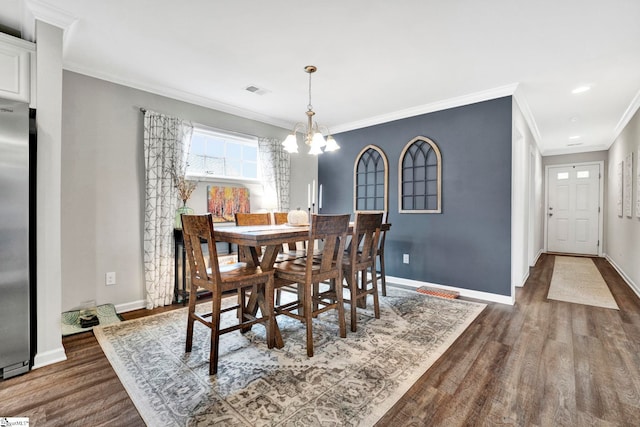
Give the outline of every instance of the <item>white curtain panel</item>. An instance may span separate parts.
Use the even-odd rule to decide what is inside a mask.
[[[172,178],[172,170],[180,176],[184,176],[189,145],[193,128],[192,125],[177,118],[146,110],[144,114],[145,195],[144,246],[144,263],[146,294],[146,308],[150,309],[171,304],[174,296],[174,256],[173,233],[175,214],[178,204],[178,193]]]
[[[259,152],[262,178],[265,183],[265,194],[275,194],[277,210],[283,212],[288,211],[289,207],[290,195],[289,191],[290,185],[290,155],[284,149],[280,140],[273,138],[259,138]]]

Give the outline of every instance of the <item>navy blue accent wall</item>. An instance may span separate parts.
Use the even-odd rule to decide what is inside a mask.
[[[392,227],[386,238],[385,257],[386,275],[508,296],[511,295],[511,251],[512,97],[492,100],[395,121],[335,135],[341,147],[337,152],[321,154],[318,165],[319,183],[323,185],[324,196],[322,213],[336,213],[353,212],[353,169],[356,156],[368,144],[378,145],[385,153],[389,163],[389,214]],[[400,154],[406,144],[417,135],[431,138],[439,146],[442,156],[442,214],[399,214],[398,209],[398,164]],[[410,256],[410,264],[402,264],[402,256],[407,252]]]

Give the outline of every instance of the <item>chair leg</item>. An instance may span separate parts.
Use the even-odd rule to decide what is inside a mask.
[[[306,339],[307,357],[313,357],[313,345],[312,322],[313,315],[312,304],[312,299],[311,295],[312,289],[312,284],[311,283],[307,284],[304,284],[303,297],[304,315],[305,319],[306,335]]]
[[[266,331],[267,347],[271,348],[275,347],[275,333],[276,327],[275,323],[276,321],[275,317],[274,302],[274,280],[273,275],[270,275],[268,280],[265,286],[265,297],[266,309],[267,313],[262,313],[262,316],[268,315],[268,320],[266,324],[265,323]]]
[[[221,305],[221,293],[216,293],[212,298],[211,334],[211,343],[209,359],[209,374],[213,375],[217,373],[218,362],[219,346]]]
[[[357,313],[356,311],[358,303],[359,297],[357,278],[357,272],[349,274],[347,282],[349,286],[350,291],[350,295],[351,323],[351,332],[357,332]]]
[[[385,274],[384,257],[380,255],[380,275],[381,281],[382,295],[386,297],[386,278]]]
[[[376,319],[380,319],[380,314],[379,301],[378,290],[377,279],[375,279],[376,275],[375,266],[371,266],[372,284],[372,288],[373,292],[372,293],[373,297],[374,313]],[[363,270],[366,277],[367,270],[367,269]]]
[[[194,317],[196,302],[196,294],[197,290],[196,286],[191,285],[190,294],[188,309],[187,329],[185,347],[185,352],[191,352],[192,348],[193,336],[194,321],[195,317]]]
[[[320,284],[318,283],[313,283],[312,298],[312,305],[313,303],[312,309],[314,313],[313,318],[317,318],[318,314],[316,313],[318,309],[318,303],[316,299],[319,294],[319,288]]]
[[[334,281],[334,284],[336,292],[337,306],[339,321],[339,332],[341,338],[346,338],[346,327],[344,307],[342,277],[340,277]]]

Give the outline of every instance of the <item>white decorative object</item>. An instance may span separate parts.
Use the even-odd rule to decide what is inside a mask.
[[[626,217],[632,217],[632,183],[633,177],[632,173],[633,165],[633,157],[631,151],[627,156],[625,160],[624,169],[624,187],[623,191],[624,203],[624,212]]]
[[[289,224],[294,225],[308,225],[308,214],[302,210],[298,209],[299,210],[294,210],[289,212],[287,218]]]

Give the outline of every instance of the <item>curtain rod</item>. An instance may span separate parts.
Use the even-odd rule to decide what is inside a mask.
[[[142,107],[139,108],[140,112],[145,113],[148,111],[144,108]]]

